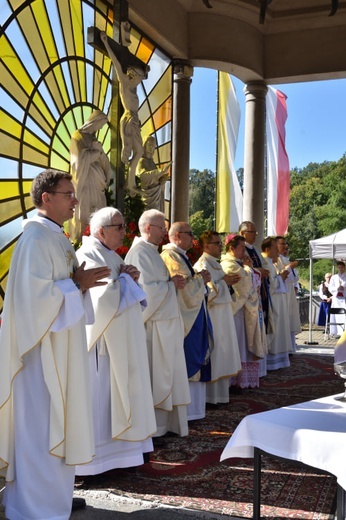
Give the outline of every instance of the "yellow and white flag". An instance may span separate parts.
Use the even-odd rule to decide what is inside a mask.
[[[217,155],[216,190],[216,231],[221,232],[237,231],[242,218],[243,197],[237,176],[235,171],[234,162],[237,143],[240,118],[240,108],[236,97],[236,93],[230,75],[224,72],[218,72],[218,110]]]

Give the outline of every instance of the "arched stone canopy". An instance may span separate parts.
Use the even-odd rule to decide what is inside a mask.
[[[183,60],[192,67],[207,67],[227,72],[237,77],[245,83],[246,100],[244,182],[244,219],[255,221],[261,234],[263,226],[263,189],[257,189],[264,186],[265,106],[265,93],[268,85],[340,78],[346,77],[345,55],[346,43],[346,3],[339,1],[334,15],[330,16],[332,8],[332,0],[272,0],[268,2],[264,23],[260,23],[260,10],[261,0],[167,0],[163,3],[159,0],[128,0],[130,21],[135,24],[176,60]],[[172,182],[183,191],[188,194],[188,172],[176,169],[173,162]],[[188,208],[176,207],[179,201],[172,198],[172,215],[188,215]],[[189,126],[189,119],[177,115],[173,120]],[[187,133],[186,127],[175,128],[175,134]],[[180,158],[180,163],[189,164],[189,157]],[[257,190],[253,189],[255,177]]]
[[[267,9],[264,25],[259,23],[260,0],[209,0],[212,8],[208,9],[202,0],[167,0],[163,3],[159,0],[129,0],[129,13],[131,20],[168,53],[175,58],[188,60],[192,66],[201,66],[219,68],[239,77],[244,83],[261,79],[270,84],[346,77],[344,54],[346,47],[346,3],[340,1],[338,9],[334,16],[329,16],[331,9],[331,0],[272,0]]]

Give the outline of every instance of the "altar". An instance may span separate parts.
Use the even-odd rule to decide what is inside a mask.
[[[336,476],[338,484],[337,520],[344,520],[346,511],[345,491],[346,487],[346,403],[335,400],[336,395],[246,416],[240,423],[229,440],[221,456],[221,461],[230,458],[255,458],[254,471],[254,520],[260,520],[260,485],[261,451],[283,458],[300,462],[309,466],[323,470]]]

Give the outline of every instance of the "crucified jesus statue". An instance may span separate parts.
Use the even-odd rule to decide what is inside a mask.
[[[100,32],[100,38],[108,54],[112,61],[119,83],[119,92],[124,111],[120,121],[120,134],[122,141],[122,146],[121,159],[124,164],[129,165],[127,179],[124,187],[129,191],[130,196],[134,197],[138,192],[136,185],[135,176],[137,164],[143,153],[143,146],[140,128],[140,122],[138,117],[139,101],[137,93],[137,87],[142,80],[146,78],[146,74],[144,70],[138,67],[129,66],[126,73],[124,73],[120,62],[110,46],[105,32]]]

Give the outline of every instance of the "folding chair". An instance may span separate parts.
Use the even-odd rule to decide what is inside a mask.
[[[324,340],[329,339],[330,335],[330,326],[339,326],[341,327],[343,331],[345,331],[346,315],[346,308],[340,308],[342,307],[338,308],[330,308],[327,316],[324,334]],[[335,320],[331,324],[330,320],[331,315],[335,316]]]

